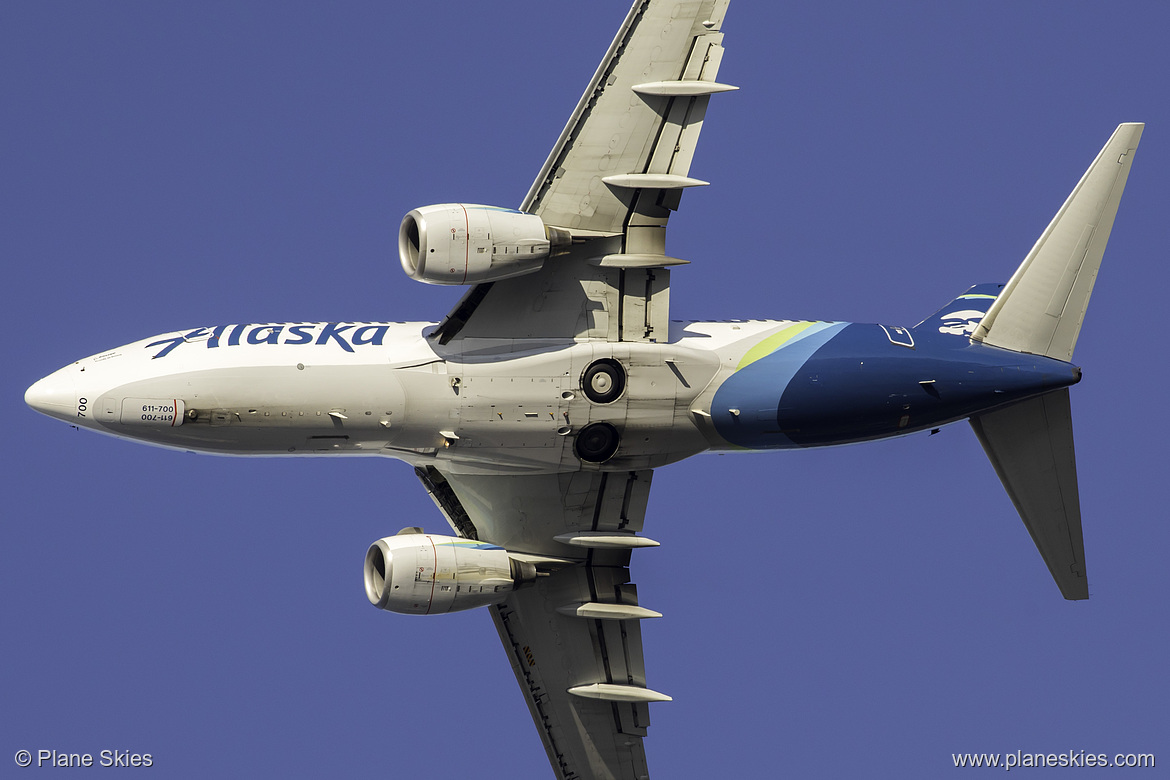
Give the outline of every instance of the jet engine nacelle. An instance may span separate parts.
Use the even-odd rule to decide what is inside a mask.
[[[495,281],[534,272],[541,268],[546,258],[563,252],[572,241],[568,230],[546,226],[538,216],[509,209],[471,204],[439,204],[413,210],[404,217],[400,227],[399,242],[400,261],[407,275],[413,279],[432,284],[456,285]]]
[[[411,532],[416,529],[405,529],[397,535],[381,539],[372,544],[366,555],[364,570],[365,589],[370,602],[381,609],[408,614],[432,614],[459,611],[501,602],[520,584],[536,579],[534,565],[515,560],[503,549],[474,540]]]

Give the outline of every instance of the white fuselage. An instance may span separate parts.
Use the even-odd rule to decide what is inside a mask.
[[[466,340],[444,347],[427,338],[432,323],[274,323],[230,325],[164,334],[79,360],[29,387],[25,400],[38,410],[81,427],[166,447],[233,455],[385,455],[414,463],[439,462],[454,473],[498,472],[502,468],[524,473],[582,468],[571,446],[573,435],[591,422],[606,421],[622,429],[621,450],[603,465],[606,470],[657,467],[723,443],[708,423],[710,398],[721,372],[730,373],[747,348],[785,323],[771,321],[677,324],[670,344],[554,341]],[[618,399],[601,405],[585,399],[580,386],[583,370],[598,358],[613,358],[627,368],[627,386]]]

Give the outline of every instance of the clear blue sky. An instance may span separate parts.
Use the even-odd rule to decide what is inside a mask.
[[[395,238],[401,215],[419,205],[457,200],[512,206],[520,202],[627,9],[627,2],[99,3],[8,2],[0,12],[0,215],[3,267],[4,522],[0,525],[0,775],[18,749],[151,752],[154,776],[548,776],[545,755],[486,611],[420,619],[378,612],[366,602],[359,572],[368,543],[408,525],[447,529],[408,467],[391,460],[228,459],[162,451],[70,429],[23,406],[24,388],[69,361],[160,332],[231,321],[440,319],[460,292],[411,283],[397,265]],[[841,450],[698,458],[657,472],[645,529],[664,546],[634,555],[641,603],[667,615],[643,626],[649,685],[676,699],[654,707],[647,749],[654,777],[903,777],[947,777],[953,752],[1151,752],[1170,765],[1167,654],[1167,364],[1163,337],[1168,238],[1170,9],[1159,3],[881,3],[850,10],[827,3],[736,3],[728,13],[722,79],[743,89],[713,99],[692,173],[713,185],[686,194],[669,236],[669,253],[693,261],[673,274],[673,318],[815,318],[914,324],[973,283],[1006,280],[1118,122],[1148,122],[1076,354],[1086,378],[1072,391],[1091,601],[1064,602],[968,427]],[[1155,776],[1156,772],[1096,770],[1093,776]]]

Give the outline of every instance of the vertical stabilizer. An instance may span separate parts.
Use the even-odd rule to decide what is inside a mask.
[[[1072,356],[1093,287],[1144,125],[1140,123],[1127,123],[1119,126],[1082,178],[974,332],[972,338],[998,347],[1070,361]]]
[[[1071,600],[1088,599],[1088,594],[1069,395],[1067,387],[994,411],[972,417],[970,423],[1064,597]]]

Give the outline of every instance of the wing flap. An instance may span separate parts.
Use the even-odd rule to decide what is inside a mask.
[[[692,152],[678,156],[672,154],[692,103],[705,105],[712,91],[726,91],[715,83],[722,52],[719,28],[729,0],[694,0],[677,4],[645,1],[635,2],[522,204],[520,210],[540,215],[547,224],[606,233],[622,233],[633,194],[614,192],[600,181],[601,176],[653,172],[687,176]],[[685,85],[700,81],[714,84],[709,92]],[[670,88],[658,85],[684,81],[684,86]],[[701,123],[702,110],[696,115]]]
[[[580,780],[593,777],[632,780],[648,776],[642,740],[649,724],[648,702],[670,699],[648,688],[639,620],[660,614],[641,607],[628,569],[633,549],[645,517],[652,471],[582,472],[533,475],[480,475],[446,474],[431,466],[418,474],[456,531],[519,553],[542,556],[544,573],[535,583],[514,591],[504,603],[491,608],[494,622],[551,763],[559,777]]]
[[[721,25],[729,0],[685,0],[681,2],[636,1],[630,11],[519,209],[539,215],[546,224],[570,230],[575,241],[568,253],[548,261],[537,273],[474,286],[432,334],[443,345],[456,338],[502,339],[535,337],[619,341],[665,341],[669,336],[669,266],[686,262],[666,255],[666,227],[671,212],[679,208],[682,189],[706,183],[690,176],[691,165],[711,95],[734,88],[716,81],[723,53]]]
[[[559,777],[580,780],[597,777],[630,780],[649,776],[642,738],[646,736],[650,718],[647,701],[620,701],[570,694],[569,689],[600,684],[646,689],[639,622],[635,620],[601,620],[567,616],[557,611],[558,605],[599,589],[632,606],[636,604],[636,592],[624,567],[591,567],[580,565],[558,571],[531,587],[515,591],[504,604],[492,608],[493,619],[553,767]]]

